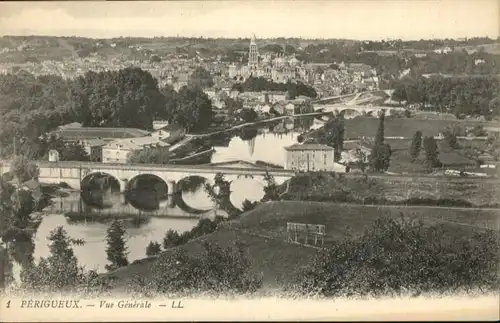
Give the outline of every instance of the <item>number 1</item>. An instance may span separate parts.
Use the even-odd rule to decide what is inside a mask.
[[[10,303],[11,303],[10,299],[7,303],[7,308],[10,308]]]

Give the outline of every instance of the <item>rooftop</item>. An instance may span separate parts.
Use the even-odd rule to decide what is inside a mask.
[[[171,145],[163,141],[153,137],[145,136],[146,137],[130,138],[120,139],[110,142],[106,146],[110,148],[118,147],[131,150],[140,149],[144,148],[145,146],[162,147],[166,147]]]
[[[163,127],[157,129],[154,131],[176,131],[181,130],[184,128],[180,125],[176,124],[170,124]]]
[[[284,148],[288,151],[293,150],[326,150],[331,151],[335,149],[331,147],[330,146],[318,144],[311,143],[309,144],[295,144]]]
[[[141,137],[149,135],[149,132],[147,131],[135,128],[112,128],[90,127],[84,127],[80,128],[66,128],[60,129],[56,131],[59,135],[65,139],[70,140],[77,140],[100,139],[109,139],[130,138]]]

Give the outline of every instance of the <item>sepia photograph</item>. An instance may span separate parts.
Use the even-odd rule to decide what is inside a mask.
[[[317,0],[259,0],[209,1],[4,1],[0,5],[0,321],[301,320],[500,320],[500,0]]]

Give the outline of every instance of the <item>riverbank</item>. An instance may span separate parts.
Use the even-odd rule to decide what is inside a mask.
[[[186,137],[193,138],[204,138],[231,131],[236,130],[247,127],[253,126],[257,126],[286,119],[291,118],[312,117],[331,114],[330,112],[313,112],[309,113],[289,115],[280,116],[256,121],[252,122],[247,122],[243,123],[227,128],[220,130],[204,133],[194,134],[196,133],[187,134]]]

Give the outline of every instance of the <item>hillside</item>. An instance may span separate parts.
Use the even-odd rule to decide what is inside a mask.
[[[221,246],[228,246],[237,241],[244,243],[248,246],[248,253],[250,260],[250,272],[259,276],[263,277],[263,283],[266,288],[273,289],[289,281],[295,271],[299,269],[301,265],[306,265],[315,253],[316,249],[304,247],[299,245],[290,244],[283,241],[268,239],[251,234],[244,233],[238,230],[226,228],[222,228],[212,234],[207,235],[191,241],[182,246],[176,247],[186,250],[189,254],[194,255],[202,251],[203,241],[213,242]],[[113,272],[104,274],[103,277],[109,277],[114,280],[113,289],[119,291],[126,287],[134,278],[137,275],[146,280],[151,279],[151,268],[157,260],[157,256],[139,260],[126,267],[121,268]],[[175,250],[173,248],[163,252],[166,253],[171,253]]]
[[[441,223],[471,228],[471,232],[477,229],[486,227],[499,229],[499,212],[495,211],[461,210],[449,210],[445,208],[424,208],[376,207],[357,205],[344,205],[332,203],[283,201],[265,203],[229,222],[216,232],[191,241],[179,247],[194,255],[200,252],[204,241],[214,242],[222,246],[227,246],[237,241],[242,242],[248,246],[248,252],[250,259],[250,272],[263,277],[264,290],[273,290],[289,282],[301,267],[308,264],[316,252],[316,249],[286,242],[286,222],[296,222],[326,225],[326,234],[325,245],[331,245],[332,241],[344,239],[349,233],[355,236],[361,233],[374,222],[377,216],[382,215],[393,217],[399,217],[401,212],[412,215],[428,224]],[[151,277],[151,269],[158,257],[152,257],[137,261],[128,266],[102,276],[114,278],[114,290],[119,291],[126,287],[137,275],[147,280]],[[163,253],[172,253],[175,249],[169,249]]]

